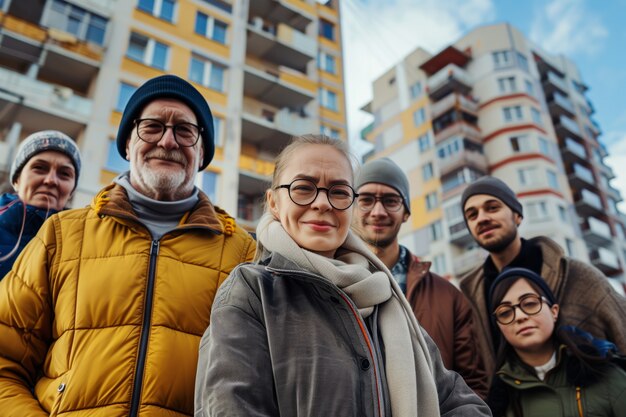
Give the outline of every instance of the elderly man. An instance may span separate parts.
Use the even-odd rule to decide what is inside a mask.
[[[560,306],[560,324],[576,326],[591,333],[595,336],[616,343],[621,351],[626,352],[626,327],[623,322],[626,315],[626,299],[615,291],[601,272],[592,266],[566,256],[560,246],[548,237],[540,236],[527,240],[520,237],[518,228],[523,218],[523,207],[512,190],[503,181],[486,175],[465,188],[461,202],[467,227],[477,244],[490,253],[484,263],[463,277],[460,284],[462,290],[473,305],[478,337],[490,375],[494,369],[498,341],[487,305],[487,295],[491,285],[500,272],[506,267],[521,267],[529,269],[542,276],[554,293]]]
[[[195,373],[200,338],[209,324],[210,313],[215,291],[237,264],[252,259],[255,245],[249,234],[236,225],[232,217],[210,203],[208,197],[194,186],[194,175],[209,164],[214,154],[212,114],[204,98],[193,86],[176,76],[166,75],[149,80],[132,95],[126,107],[118,130],[117,147],[122,156],[130,160],[130,171],[121,175],[95,197],[90,207],[62,212],[51,217],[24,251],[0,286],[0,414],[5,417],[14,416],[84,415],[97,416],[192,416]]]
[[[449,282],[430,271],[431,262],[422,261],[397,241],[401,225],[410,217],[409,183],[407,177],[393,161],[386,157],[365,163],[357,176],[355,184],[358,193],[357,204],[355,211],[355,230],[371,249],[390,270],[405,294],[419,322],[436,343],[441,354],[444,365],[460,374],[471,389],[485,399],[488,390],[487,377],[478,348],[475,343],[474,330],[471,307],[461,292]]]

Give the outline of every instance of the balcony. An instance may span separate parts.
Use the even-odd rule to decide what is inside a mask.
[[[435,143],[438,144],[445,140],[450,138],[454,136],[458,136],[463,137],[477,144],[482,144],[481,135],[479,129],[474,125],[467,123],[463,121],[458,121],[454,123],[435,133]]]
[[[283,22],[297,29],[303,33],[309,24],[314,20],[315,10],[313,6],[301,0],[293,0],[289,1],[281,0],[254,0],[249,3],[249,12],[250,16],[258,16],[268,21],[275,22]]]
[[[610,250],[606,248],[602,247],[598,247],[590,252],[590,259],[592,264],[602,271],[605,275],[612,275],[621,271],[619,260],[616,254]]]
[[[484,175],[488,173],[488,164],[487,159],[484,154],[474,151],[464,149],[444,159],[438,159],[439,170],[441,177],[458,170],[467,167]]]
[[[561,77],[552,71],[548,71],[542,78],[542,82],[544,90],[546,94],[550,94],[555,92],[559,92],[564,94],[568,94],[568,89],[565,80]]]
[[[569,99],[563,95],[557,92],[555,92],[552,97],[548,100],[548,104],[551,115],[563,115],[569,117],[575,117],[576,113],[573,105]]]
[[[0,109],[15,108],[15,115],[13,121],[21,123],[33,131],[50,129],[52,128],[63,131],[69,135],[75,137],[83,130],[91,114],[92,100],[75,95],[71,89],[57,86],[28,77],[15,72],[0,68],[0,84],[5,92],[0,92]],[[21,103],[19,97],[23,98]]]
[[[594,217],[588,217],[585,223],[582,228],[583,238],[590,243],[595,246],[599,246],[608,245],[612,243],[612,238],[610,226],[605,222],[598,219]]]
[[[560,149],[562,154],[565,161],[578,161],[578,160],[586,162],[587,160],[587,156],[585,146],[573,139],[566,137],[564,141],[564,145]]]
[[[617,189],[609,184],[606,188],[606,192],[608,196],[609,196],[613,199],[618,202],[623,201],[623,198],[621,194],[620,190]]]
[[[581,140],[584,139],[579,126],[576,121],[566,116],[561,116],[557,117],[559,118],[554,119],[554,123],[557,135],[560,137],[574,137]]]
[[[592,171],[586,168],[581,165],[574,163],[572,166],[572,172],[570,172],[568,178],[571,184],[577,187],[581,188],[586,186],[597,187],[595,179]]]
[[[276,71],[266,68],[257,68],[250,65],[246,65],[244,71],[244,92],[245,96],[255,98],[261,101],[280,108],[286,107],[293,108],[297,108],[302,107],[316,98],[316,91],[313,84],[312,90],[299,86],[294,82],[301,81],[300,84],[305,85],[312,84],[304,75],[292,72],[287,68],[280,68]]]
[[[600,160],[601,161],[596,161],[596,166],[605,177],[609,180],[616,178],[616,176],[612,168],[605,163],[604,161]]]
[[[452,92],[456,92],[462,94],[468,94],[472,88],[472,83],[471,78],[465,70],[453,64],[448,64],[428,79],[427,86],[427,90],[431,100],[435,102],[439,100]]]
[[[315,39],[282,23],[275,25],[268,25],[260,18],[254,18],[248,28],[247,50],[252,55],[279,65],[283,65],[297,70],[303,73],[307,73],[307,64],[312,60],[316,58],[317,52]]]
[[[600,136],[602,133],[601,127],[597,121],[593,119],[590,119],[591,124],[590,128],[594,135],[596,137]]]
[[[451,243],[459,246],[464,247],[472,243],[474,240],[469,231],[463,219],[459,219],[456,223],[454,223],[449,226],[450,242]]]
[[[476,115],[478,111],[478,103],[474,100],[463,95],[454,93],[456,94],[450,94],[441,100],[431,104],[431,119],[434,119],[444,113],[452,109],[458,109],[462,111]]]
[[[459,278],[476,267],[484,262],[487,256],[487,252],[477,247],[472,249],[463,251],[462,255],[454,257],[453,266],[453,274],[458,278]]]
[[[593,192],[586,189],[582,189],[579,195],[575,196],[575,204],[577,212],[583,216],[598,215],[603,216],[605,212],[601,199],[599,195]]]
[[[275,154],[288,144],[292,137],[319,131],[321,129],[315,119],[301,116],[298,112],[292,112],[287,109],[276,110],[257,101],[246,98],[244,101],[244,110],[242,118],[242,137],[244,142],[252,144],[260,150],[269,152]]]

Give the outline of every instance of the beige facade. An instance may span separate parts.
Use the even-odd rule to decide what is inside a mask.
[[[364,107],[375,116],[364,137],[375,146],[369,158],[389,156],[403,167],[410,179],[412,216],[401,232],[401,242],[419,255],[432,260],[436,271],[452,278],[459,277],[484,260],[486,253],[476,246],[465,226],[460,206],[460,197],[467,184],[481,176],[489,174],[504,180],[517,194],[524,207],[525,218],[520,229],[521,236],[547,235],[554,239],[573,257],[590,262],[602,270],[616,287],[623,285],[626,251],[624,240],[625,218],[616,205],[622,199],[618,191],[609,184],[615,173],[602,161],[608,154],[598,139],[601,132],[593,117],[593,108],[585,93],[587,89],[575,65],[565,57],[552,55],[535,46],[518,30],[506,23],[477,28],[435,55],[418,48],[373,82],[373,100]]]
[[[114,140],[125,103],[136,88],[149,78],[168,73],[175,74],[192,82],[208,100],[215,118],[216,154],[210,166],[197,176],[197,184],[218,204],[251,229],[260,215],[260,200],[269,182],[275,156],[293,135],[321,132],[346,139],[345,95],[338,0],[44,0],[36,2],[17,0],[0,0],[0,170],[5,176],[20,141],[35,130],[60,129],[76,139],[83,155],[83,170],[72,206],[85,206],[99,189],[128,167],[127,162],[117,154]]]

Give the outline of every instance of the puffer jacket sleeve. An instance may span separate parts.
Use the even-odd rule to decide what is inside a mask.
[[[195,403],[195,417],[247,416],[255,417],[280,415],[275,399],[273,376],[266,329],[262,317],[261,301],[244,277],[244,274],[256,273],[254,269],[246,265],[242,265],[234,270],[217,292],[211,314],[211,323],[201,340],[196,382]]]
[[[438,394],[440,411],[440,415],[448,417],[457,416],[492,417],[489,408],[479,396],[474,393],[459,374],[444,367],[438,348],[430,336],[422,328],[422,333],[426,342],[433,365],[433,374]]]
[[[20,255],[12,269],[0,283],[0,413],[3,417],[48,416],[32,393],[34,385],[46,356],[51,338],[53,312],[50,303],[51,298],[49,280],[50,255],[55,251],[54,226],[50,218]]]

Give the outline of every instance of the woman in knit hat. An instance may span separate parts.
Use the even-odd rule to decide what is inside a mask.
[[[10,171],[10,180],[16,194],[8,193],[0,196],[0,279],[2,279],[11,268],[16,258],[29,241],[33,238],[43,223],[51,214],[64,209],[76,186],[81,166],[80,153],[74,141],[62,132],[48,130],[34,133],[27,137],[20,146]]]
[[[295,138],[277,157],[271,188],[266,191],[266,210],[257,227],[257,263],[239,265],[219,289],[212,308],[211,323],[201,342],[196,385],[196,416],[379,416],[488,416],[488,408],[467,386],[459,375],[444,368],[435,344],[421,329],[399,287],[385,266],[350,229],[355,194],[351,160],[342,142],[323,136],[309,135]]]
[[[500,341],[496,367],[497,373],[493,380],[488,402],[494,417],[507,416],[515,417],[534,416],[568,417],[597,416],[613,417],[626,415],[626,372],[614,362],[623,360],[618,355],[615,345],[607,341],[594,338],[589,334],[572,326],[558,327],[559,308],[554,295],[544,280],[533,271],[523,268],[509,268],[503,270],[494,281],[489,293],[489,305],[500,336]]]

